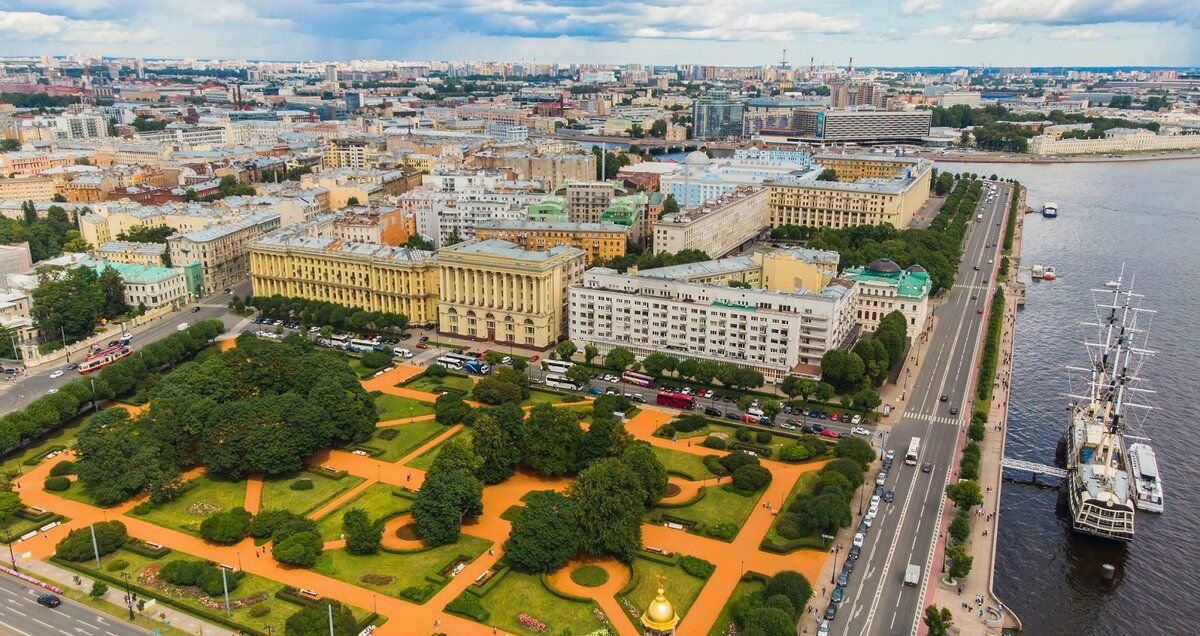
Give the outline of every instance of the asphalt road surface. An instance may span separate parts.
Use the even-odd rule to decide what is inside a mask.
[[[37,603],[36,598],[48,592],[33,587],[7,575],[0,575],[0,634],[12,634],[20,636],[39,636],[48,635],[71,636],[145,636],[151,633],[139,627],[127,624],[116,618],[93,610],[68,599],[62,598],[62,604],[54,608],[45,607]]]
[[[835,618],[830,622],[831,634],[859,636],[916,632],[926,586],[934,585],[942,564],[934,561],[933,549],[940,522],[939,515],[960,428],[969,424],[973,366],[995,281],[994,273],[1011,193],[1011,187],[1001,184],[992,203],[982,197],[977,213],[983,213],[982,223],[972,220],[956,281],[944,304],[936,308],[937,327],[917,351],[923,365],[916,378],[900,378],[908,387],[903,413],[888,435],[885,448],[894,450],[897,456],[883,489],[895,491],[894,502],[880,504],[880,511],[866,537]],[[903,459],[913,436],[922,440],[918,466],[906,466]],[[922,569],[922,585],[904,586],[905,569],[911,562]],[[839,571],[850,545],[837,554]],[[931,462],[932,472],[922,473],[920,464]],[[952,406],[958,409],[957,416],[949,413]],[[813,585],[831,585],[824,580]]]
[[[218,293],[187,305],[181,310],[167,314],[133,330],[134,335],[131,345],[135,351],[145,345],[175,333],[178,325],[183,322],[191,323],[213,318],[221,318],[228,329],[232,329],[243,318],[229,313],[227,305],[234,292],[244,296],[249,292],[250,285],[247,281],[235,286],[231,294]],[[57,365],[40,367],[30,372],[29,376],[13,380],[0,380],[0,414],[21,408],[55,388],[82,377],[76,370],[65,369],[68,363],[64,360]],[[63,374],[56,379],[48,376],[56,370],[62,370]],[[72,353],[71,362],[78,362],[81,356]],[[199,311],[193,313],[191,308],[199,306]]]

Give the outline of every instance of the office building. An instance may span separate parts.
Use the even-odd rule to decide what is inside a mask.
[[[645,277],[658,278],[707,285],[747,286],[751,288],[784,293],[808,292],[817,293],[824,289],[836,277],[840,257],[838,252],[805,248],[784,248],[780,249],[760,249],[748,256],[738,256],[643,270],[631,268],[630,273]]]
[[[653,248],[655,253],[676,253],[684,249],[698,250],[716,258],[724,255],[759,235],[769,225],[768,201],[768,189],[744,186],[715,200],[683,209],[677,214],[663,216],[653,227]]]
[[[938,98],[937,105],[946,108],[958,105],[965,105],[975,109],[983,106],[982,93],[975,91],[948,91],[941,94]]]
[[[464,243],[439,250],[435,256],[439,272],[438,332],[466,338],[508,343],[538,349],[552,346],[563,332],[566,318],[567,289],[582,279],[586,254],[577,248],[561,245],[542,251],[525,250],[507,241],[491,239]]]
[[[44,176],[34,176],[21,178],[0,178],[0,200],[14,200],[25,201],[29,200],[42,201],[51,200],[57,192],[57,184],[54,178]]]
[[[343,210],[333,219],[333,235],[347,242],[378,244],[396,246],[404,244],[408,237],[403,216],[399,208],[391,206],[379,206],[375,207],[355,206]]]
[[[844,142],[874,142],[907,141],[919,142],[930,134],[932,115],[929,110],[902,111],[870,110],[824,110],[803,108],[794,111],[792,126],[788,131],[769,131],[772,137],[782,137],[788,142],[808,142],[821,143]]]
[[[1106,153],[1195,149],[1200,148],[1200,133],[1174,134],[1157,134],[1147,129],[1113,128],[1105,131],[1102,139],[1057,139],[1050,135],[1039,135],[1030,140],[1029,153],[1039,155]]]
[[[868,155],[821,155],[815,158],[821,167],[832,167],[837,173],[839,181],[818,181],[820,168],[815,168],[802,177],[790,177],[768,183],[770,226],[788,225],[840,228],[861,225],[877,225],[886,224],[905,229],[928,198],[932,176],[933,163],[929,160],[880,157]]]
[[[777,383],[789,373],[815,377],[820,373],[820,360],[827,350],[842,346],[853,326],[854,283],[835,281],[818,293],[803,292],[785,293],[688,282],[616,272],[605,267],[587,270],[581,283],[570,288],[569,298],[570,338],[581,348],[593,344],[602,354],[621,346],[641,357],[658,352],[681,358],[727,362],[759,371],[768,382]]]
[[[589,264],[601,264],[611,259],[625,255],[631,228],[626,225],[607,223],[544,222],[524,220],[508,221],[489,221],[481,223],[475,228],[475,237],[481,240],[498,239],[510,242],[526,250],[543,251],[559,245],[566,245],[585,251]]]
[[[407,315],[411,324],[423,326],[435,324],[437,319],[438,284],[437,269],[431,252],[402,247],[349,242],[327,235],[327,230],[316,228],[322,223],[317,221],[282,229],[262,237],[251,246],[250,271],[253,293],[262,296],[278,295],[327,302],[358,309]]]
[[[906,318],[908,335],[914,337],[926,328],[929,316],[928,299],[932,286],[931,278],[925,269],[917,264],[903,270],[893,261],[886,259],[877,259],[865,267],[847,268],[842,274],[842,278],[856,282],[860,287],[855,308],[855,318],[865,331],[872,332],[877,328],[881,319],[894,311],[901,311]]]
[[[742,100],[731,96],[728,91],[721,89],[710,89],[693,103],[693,137],[697,139],[721,139],[741,136],[743,131],[743,116],[744,104]]]
[[[173,235],[168,240],[170,260],[173,267],[187,267],[195,264],[199,265],[200,275],[199,287],[188,291],[199,298],[220,291],[244,280],[249,276],[250,246],[263,235],[280,227],[280,215],[276,212],[259,212],[231,222]]]

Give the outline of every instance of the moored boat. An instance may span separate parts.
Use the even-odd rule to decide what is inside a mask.
[[[1043,217],[1048,218],[1053,218],[1057,217],[1058,213],[1058,207],[1056,203],[1052,202],[1048,202],[1043,205],[1042,212]]]
[[[1158,513],[1162,513],[1164,508],[1162,485],[1159,476],[1155,453],[1152,448],[1147,444],[1140,442],[1128,445],[1130,467],[1135,489],[1135,502],[1139,510]]]
[[[1042,278],[1044,280],[1056,280],[1056,273],[1054,267],[1050,266],[1045,266]]]

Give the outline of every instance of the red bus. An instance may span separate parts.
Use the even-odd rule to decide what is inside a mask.
[[[670,407],[689,410],[693,408],[695,401],[692,396],[662,391],[657,394],[657,404]]]
[[[647,388],[652,388],[656,386],[654,378],[645,374],[629,371],[624,371],[621,378],[624,382]]]

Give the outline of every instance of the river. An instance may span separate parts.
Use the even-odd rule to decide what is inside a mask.
[[[1143,306],[1157,310],[1151,326],[1149,346],[1158,353],[1143,366],[1144,385],[1158,392],[1146,400],[1156,408],[1143,423],[1146,435],[1152,438],[1165,488],[1165,514],[1138,513],[1135,540],[1126,547],[1070,534],[1066,519],[1055,513],[1057,491],[1005,483],[1001,504],[995,592],[1020,616],[1027,634],[1196,634],[1200,626],[1200,488],[1200,463],[1195,456],[1200,445],[1200,429],[1195,418],[1200,402],[1200,375],[1197,371],[1200,335],[1200,159],[1144,162],[1036,165],[992,164],[942,164],[938,168],[1015,178],[1029,188],[1028,204],[1039,209],[1045,200],[1059,203],[1058,219],[1026,215],[1022,261],[1024,268],[1040,263],[1056,267],[1057,281],[1029,283],[1026,306],[1019,315],[1014,355],[1013,387],[1006,455],[1016,458],[1052,464],[1056,442],[1066,426],[1066,394],[1071,388],[1064,365],[1087,366],[1088,356],[1080,341],[1089,334],[1079,322],[1095,320],[1091,291],[1116,278],[1124,265],[1126,278],[1134,277],[1135,290],[1145,295]],[[1103,563],[1113,563],[1118,574],[1110,584],[1100,578]]]

